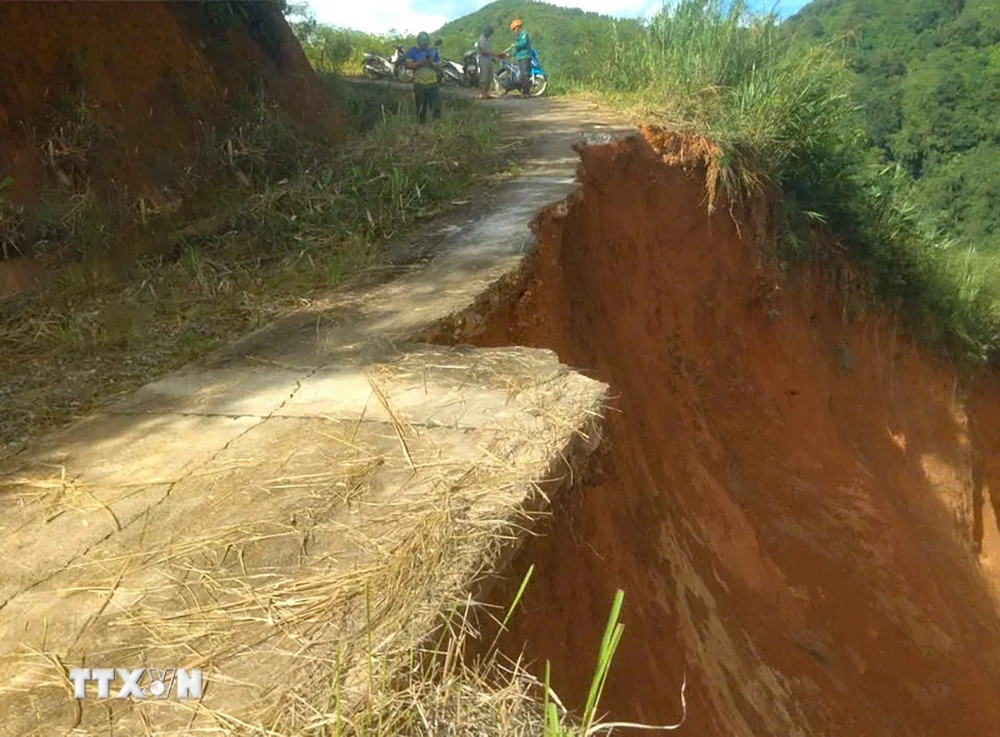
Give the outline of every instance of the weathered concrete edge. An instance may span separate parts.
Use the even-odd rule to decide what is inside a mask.
[[[531,534],[530,530],[540,519],[550,515],[554,500],[570,490],[586,472],[603,441],[605,413],[611,387],[596,381],[602,385],[599,397],[601,412],[591,415],[585,425],[575,430],[557,456],[551,457],[547,466],[538,478],[525,484],[525,493],[520,504],[500,525],[503,534],[496,537],[492,547],[481,550],[457,592],[477,606],[497,587],[502,573],[516,557]],[[437,621],[421,621],[423,636],[414,642],[414,655],[419,659],[433,659],[443,655],[437,648],[443,622],[444,609],[439,609],[436,615]],[[341,708],[343,714],[361,713],[366,708],[367,690],[359,686],[367,677],[361,665],[345,675],[344,690],[347,695]],[[412,667],[412,662],[401,661],[390,665],[387,675],[390,684]]]

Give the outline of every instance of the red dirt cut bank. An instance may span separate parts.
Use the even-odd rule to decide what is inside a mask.
[[[626,629],[602,703],[613,719],[664,725],[680,718],[679,689],[687,672],[689,717],[680,734],[723,737],[991,735],[1000,733],[1000,630],[990,565],[996,560],[997,525],[990,490],[1000,491],[997,463],[979,461],[1000,446],[1000,394],[995,376],[978,380],[965,402],[957,369],[901,336],[888,316],[865,310],[845,281],[849,266],[801,268],[781,288],[748,235],[727,214],[706,214],[703,169],[667,165],[645,137],[582,150],[582,186],[577,196],[540,214],[536,224],[538,251],[526,265],[518,294],[471,343],[552,348],[564,362],[608,382],[619,397],[607,420],[606,450],[585,484],[561,499],[550,529],[523,548],[493,599],[507,604],[530,563],[537,569],[501,648],[552,665],[553,685],[570,707],[582,706],[614,590],[624,588]]]

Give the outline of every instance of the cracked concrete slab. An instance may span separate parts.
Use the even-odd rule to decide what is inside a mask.
[[[536,107],[538,143],[522,177],[499,188],[491,214],[441,231],[438,255],[422,268],[374,289],[342,293],[322,310],[291,315],[202,361],[148,386],[106,411],[48,438],[0,472],[0,552],[10,564],[0,576],[0,735],[91,734],[225,734],[280,714],[283,729],[297,734],[323,704],[337,654],[345,689],[363,679],[366,635],[378,642],[378,665],[391,671],[406,647],[432,629],[440,612],[461,599],[481,570],[524,533],[551,493],[567,483],[597,444],[607,387],[562,367],[552,352],[518,348],[487,350],[414,344],[457,312],[466,324],[498,298],[497,288],[519,265],[533,238],[527,223],[536,210],[571,191],[576,161],[570,147],[592,124],[570,106],[544,102]],[[129,667],[204,667],[208,686],[202,702],[69,699],[66,665]]]
[[[260,417],[199,416],[170,411],[156,414],[138,415],[99,414],[40,443],[35,450],[22,456],[17,469],[0,475],[0,495],[7,484],[15,484],[22,488],[32,485],[50,485],[66,478],[78,486],[84,485],[101,500],[103,489],[113,490],[125,486],[173,483],[206,461],[236,437],[261,421]]]
[[[491,400],[499,407],[509,399],[519,407],[465,428],[315,417],[275,417],[255,425],[178,483],[140,519],[104,538],[64,566],[35,563],[51,575],[34,588],[11,598],[0,612],[0,684],[0,709],[11,715],[15,703],[31,705],[6,723],[22,735],[47,733],[55,719],[65,725],[74,715],[51,664],[37,653],[58,652],[62,662],[99,667],[178,660],[204,667],[213,686],[201,703],[204,708],[249,718],[265,705],[275,709],[287,694],[284,685],[311,677],[313,660],[348,652],[360,641],[366,603],[357,593],[368,586],[381,617],[409,605],[419,628],[429,628],[445,583],[452,582],[448,595],[453,598],[477,571],[485,551],[470,535],[506,519],[513,523],[544,480],[567,475],[567,462],[597,445],[596,423],[607,389],[601,384],[563,369],[551,352],[522,349],[481,352],[425,348],[370,368],[397,399],[417,388],[447,386],[459,404]],[[109,719],[124,734],[141,726],[134,704],[111,702],[104,708],[84,704],[82,728],[96,730]],[[437,535],[451,524],[466,531],[446,536],[471,541],[423,573],[409,551],[413,544],[432,557]],[[151,707],[160,734],[183,734],[191,714]],[[267,647],[253,657],[238,655],[262,643]],[[390,593],[406,589],[403,600]]]
[[[319,370],[302,381],[300,391],[275,413],[275,417],[325,417],[341,420],[389,422],[394,418],[408,425],[465,428],[494,428],[517,420],[527,424],[536,419],[544,423],[545,406],[558,401],[555,379],[566,371],[558,367],[548,374],[525,375],[518,372],[519,364],[536,363],[539,355],[555,356],[549,352],[515,348],[468,352],[424,346],[413,346],[395,362],[369,365],[363,369],[341,367]]]
[[[225,368],[178,372],[141,388],[128,398],[110,408],[109,414],[153,414],[160,413],[266,417],[279,408],[297,391],[300,381],[311,372],[307,369],[291,369],[275,366],[255,368]]]
[[[140,485],[101,489],[103,498],[69,483],[53,488],[8,488],[0,491],[0,557],[6,564],[5,574],[0,578],[0,609],[6,606],[13,597],[39,584],[54,572],[64,568],[103,540],[125,529],[149,509],[156,506],[169,492],[170,484]]]

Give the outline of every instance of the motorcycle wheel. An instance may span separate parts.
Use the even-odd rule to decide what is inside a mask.
[[[365,66],[363,70],[363,74],[367,79],[374,80],[378,79],[381,75],[374,69],[370,67]]]
[[[509,85],[511,75],[506,69],[493,77],[491,85],[491,94],[503,96],[507,94],[510,90]]]
[[[543,75],[538,74],[532,76],[532,86],[530,96],[537,97],[543,96],[547,88],[547,78]]]
[[[452,74],[445,72],[442,76],[442,84],[445,86],[456,86],[460,85],[460,80]]]

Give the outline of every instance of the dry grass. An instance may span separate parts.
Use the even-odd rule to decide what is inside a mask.
[[[144,516],[149,522],[125,525],[115,536],[60,571],[47,590],[100,602],[99,608],[69,633],[56,626],[47,639],[4,660],[20,677],[8,680],[0,696],[48,690],[54,697],[63,691],[62,662],[85,652],[89,658],[171,663],[183,668],[205,666],[210,695],[192,712],[185,702],[141,705],[157,734],[352,735],[543,734],[544,688],[519,664],[506,663],[495,651],[484,663],[470,664],[461,656],[466,639],[478,636],[477,622],[491,615],[468,597],[470,583],[498,567],[505,552],[532,527],[553,486],[540,487],[531,480],[548,477],[554,485],[569,483],[566,463],[577,464],[595,436],[592,400],[575,402],[567,397],[596,390],[589,381],[560,371],[539,376],[530,351],[467,359],[434,349],[370,368],[371,394],[358,420],[320,421],[290,429],[259,459],[237,443],[227,453],[171,483],[172,494]],[[463,387],[485,385],[515,397],[523,409],[483,435],[442,428],[437,436],[411,424],[392,397],[425,384]],[[46,520],[59,513],[94,519],[134,490],[131,486],[89,489],[68,471],[39,467],[7,482],[25,504],[39,507]],[[248,703],[240,682],[271,686]],[[389,420],[372,422],[380,406]],[[26,594],[41,603],[53,594]],[[84,712],[79,728],[93,724]]]
[[[143,704],[143,723],[156,726],[156,734],[295,735],[542,735],[542,720],[537,683],[521,668],[503,669],[497,657],[486,667],[470,668],[461,656],[462,643],[472,630],[465,615],[469,602],[453,602],[453,611],[463,604],[463,616],[438,624],[437,638],[416,639],[428,617],[438,613],[432,600],[410,607],[420,596],[448,588],[449,577],[435,576],[451,566],[440,556],[455,549],[451,544],[439,548],[440,541],[479,545],[468,533],[451,539],[446,515],[417,516],[412,538],[405,543],[381,534],[357,531],[351,538],[374,554],[384,547],[382,559],[343,574],[320,571],[298,576],[255,574],[202,576],[199,585],[185,587],[186,606],[166,613],[157,605],[178,595],[177,582],[167,581],[137,590],[129,580],[145,569],[190,569],[193,561],[219,557],[228,547],[268,544],[292,531],[262,532],[239,525],[184,543],[100,560],[102,570],[118,573],[104,583],[77,586],[74,593],[102,596],[107,604],[124,588],[143,603],[127,610],[108,612],[117,619],[116,630],[142,634],[144,652],[191,652],[181,667],[202,667],[243,654],[274,683],[274,672],[295,678],[295,684],[265,697],[255,712],[172,703],[173,713],[165,714],[160,704]],[[57,692],[64,688],[65,661],[47,649],[25,649],[14,660],[25,684],[4,686],[7,695],[48,689]],[[218,675],[209,670],[208,682],[215,691],[238,685],[244,678]],[[73,641],[93,635],[95,620],[109,608],[103,605],[95,617],[84,622]],[[76,725],[84,734],[92,731],[81,710]],[[73,568],[86,578],[88,564]]]

